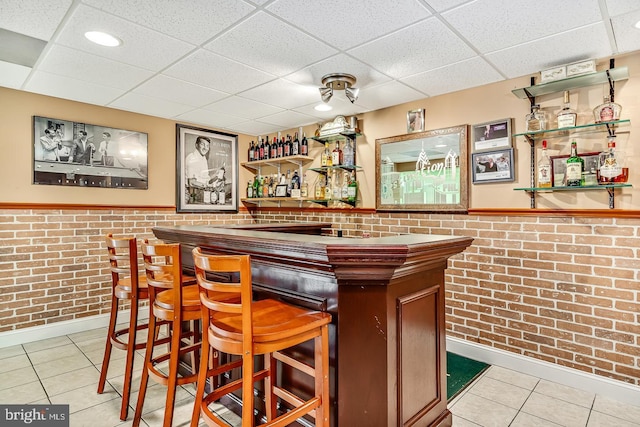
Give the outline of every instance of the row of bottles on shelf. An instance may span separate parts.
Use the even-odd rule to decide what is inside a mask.
[[[351,203],[355,203],[357,199],[357,192],[358,186],[355,171],[349,172],[345,170],[342,174],[342,179],[340,183],[339,174],[335,171],[332,172],[325,175],[320,175],[317,180],[314,186],[314,200],[339,200]]]
[[[565,172],[562,178],[562,185],[556,182],[555,186],[562,186],[575,187],[595,185],[599,184],[604,185],[627,182],[628,178],[628,168],[624,166],[623,158],[616,152],[615,145],[615,135],[608,135],[607,149],[598,155],[597,164],[591,165],[587,168],[584,160],[578,153],[576,140],[571,143],[571,152],[565,163]],[[547,152],[547,140],[542,141],[542,154],[537,165],[537,174],[538,178],[537,187],[542,188],[549,188],[553,186],[552,178],[557,179],[561,177],[552,177],[553,170],[551,160]]]
[[[265,160],[301,155],[308,155],[308,143],[305,133],[301,142],[296,131],[293,140],[289,134],[285,137],[274,137],[270,144],[268,135],[266,141],[262,138],[256,143],[252,140],[248,151],[248,162],[254,161]]]
[[[325,142],[325,147],[321,155],[321,167],[327,167],[344,166],[351,167],[355,166],[355,148],[351,139],[347,138],[344,144],[344,148],[340,149],[339,141],[335,141],[335,148],[332,150],[330,149],[329,142]]]
[[[604,102],[593,109],[594,123],[609,122],[619,120],[622,108],[618,103],[613,102],[609,96],[604,96]],[[569,91],[564,91],[563,98],[563,108],[557,112],[556,117],[557,128],[565,128],[577,126],[577,112],[571,107]],[[546,113],[540,109],[540,105],[537,104],[532,106],[532,111],[526,117],[526,132],[531,132],[547,130],[551,129]]]

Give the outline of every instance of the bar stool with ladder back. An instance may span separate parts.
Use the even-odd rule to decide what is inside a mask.
[[[270,299],[252,301],[252,288],[251,261],[249,255],[204,255],[199,247],[193,251],[194,265],[199,288],[202,307],[202,349],[194,409],[191,426],[197,427],[200,414],[209,426],[224,426],[228,425],[208,407],[211,403],[232,392],[242,388],[242,427],[254,426],[254,383],[264,380],[266,421],[263,426],[285,426],[306,415],[313,416],[316,426],[329,426],[329,365],[328,326],[331,321],[331,314],[324,312],[308,310]],[[209,369],[211,348],[222,353],[241,356],[242,378],[216,387],[215,382],[210,393],[204,396],[207,377],[221,374],[230,368],[227,364]],[[314,395],[308,399],[304,399],[278,385],[278,361],[307,374],[314,379]],[[314,339],[314,366],[312,367],[281,352],[281,351]],[[240,298],[239,302],[221,301],[211,297],[211,292],[236,293]],[[264,369],[255,372],[254,356],[264,356]],[[287,403],[293,408],[278,415],[278,399]],[[231,283],[215,281],[220,276],[231,278]]]
[[[146,348],[146,342],[136,343],[137,332],[148,328],[148,323],[138,323],[139,305],[141,301],[148,300],[148,289],[146,275],[138,271],[138,262],[137,239],[133,237],[114,238],[112,234],[108,234],[105,239],[108,252],[112,281],[110,317],[100,377],[97,390],[99,394],[103,393],[106,380],[113,347],[126,351],[126,357],[120,416],[121,421],[127,419],[132,378],[135,351]],[[117,319],[119,303],[124,300],[130,301],[129,322],[126,328],[117,329]],[[183,281],[187,283],[195,283],[195,278],[190,276],[184,276]],[[126,335],[127,340],[122,339]]]

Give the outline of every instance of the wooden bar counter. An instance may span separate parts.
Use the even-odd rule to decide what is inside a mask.
[[[329,223],[301,223],[297,224],[266,224],[234,226],[191,226],[157,227],[153,229],[155,236],[168,242],[180,242],[183,246],[183,260],[187,272],[193,268],[191,250],[198,245],[211,254],[251,254],[253,282],[256,298],[272,297],[306,307],[327,310],[333,317],[330,334],[331,425],[344,427],[431,426],[451,426],[452,418],[447,408],[444,271],[449,257],[465,250],[472,242],[472,238],[429,235],[406,235],[364,239],[323,236],[322,231],[332,227]],[[285,373],[282,380],[295,384],[302,390],[313,386],[304,378],[294,378],[292,373]],[[312,349],[301,348],[294,356],[312,360]]]

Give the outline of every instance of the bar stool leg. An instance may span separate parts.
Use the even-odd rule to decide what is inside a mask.
[[[134,418],[133,420],[132,427],[138,427],[141,420],[145,396],[148,384],[149,373],[147,367],[151,360],[153,355],[154,342],[157,338],[160,327],[156,323],[155,317],[151,315],[149,321],[148,337],[145,351],[145,355],[139,391]]]
[[[171,426],[174,410],[177,384],[178,368],[179,364],[181,332],[181,321],[179,320],[173,324],[171,341],[173,350],[170,354],[168,371],[169,375],[167,385],[167,391],[164,418],[164,426]]]
[[[209,360],[211,349],[209,343],[208,334],[203,325],[203,328],[200,359],[200,368],[199,366],[197,385],[193,413],[190,427],[198,427],[202,403],[203,400],[207,377],[208,372]]]
[[[138,299],[136,295],[132,295],[131,300],[130,317],[130,321],[128,335],[128,345],[126,359],[125,373],[122,397],[122,403],[120,417],[123,421],[127,419],[131,389],[136,340],[138,311]]]
[[[105,348],[100,377],[98,385],[97,393],[102,394],[104,390],[112,348],[112,344],[111,339],[115,332],[117,318],[118,304],[118,299],[114,296],[112,291],[111,307],[110,312],[110,317]]]
[[[317,427],[329,426],[329,410],[330,406],[329,389],[329,379],[328,381],[329,370],[328,357],[323,357],[323,352],[326,356],[329,350],[328,333],[328,325],[324,325],[321,329],[321,336],[314,339],[315,367],[315,383],[316,395],[321,395],[321,405],[316,410],[316,415],[315,419]]]

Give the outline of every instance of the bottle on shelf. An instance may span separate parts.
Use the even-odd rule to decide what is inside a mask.
[[[292,143],[291,151],[291,155],[295,156],[300,154],[300,143],[298,137],[298,133],[296,132],[294,136],[294,139]]]
[[[598,184],[610,184],[616,182],[620,182],[620,175],[622,174],[621,161],[619,161],[619,156],[615,149],[615,135],[610,135],[608,138],[607,149],[599,154],[598,170],[597,174],[598,176]]]
[[[328,147],[328,143],[325,143],[325,148],[322,153],[321,156],[321,167],[326,167],[328,166],[328,162],[330,157],[330,153]]]
[[[254,141],[252,140],[249,147],[248,152],[248,161],[250,162],[255,160],[254,155],[255,150]]]
[[[332,156],[332,166],[338,166],[343,164],[343,152],[340,148],[339,145],[339,141],[336,141],[334,150],[333,150],[331,154]]]
[[[309,197],[308,188],[307,175],[305,174],[302,181],[300,185],[301,195],[302,198],[307,198]]]
[[[271,197],[270,198],[275,196],[274,187],[274,180],[272,176],[270,176],[268,181],[267,196],[267,197]]]
[[[303,138],[300,144],[300,154],[306,156],[308,156],[308,141],[306,137],[306,133],[303,133]]]
[[[319,178],[318,178],[315,183],[314,188],[314,196],[315,200],[320,200],[324,199],[324,193],[323,180]]]
[[[258,158],[257,156],[256,160],[262,160],[266,157],[264,156],[265,152],[265,148],[264,139],[262,139],[260,143],[260,144],[258,152]]]
[[[539,160],[537,166],[537,172],[538,180],[537,187],[542,188],[549,188],[552,186],[551,177],[551,161],[547,151],[547,141],[543,139],[542,144],[542,152]]]
[[[275,137],[274,138],[274,143],[276,146],[277,147],[276,158],[280,158],[283,157],[284,149],[283,145],[283,141],[279,140]]]
[[[260,197],[259,188],[259,176],[257,175],[254,176],[253,187],[253,198],[257,198]]]
[[[571,144],[571,152],[570,156],[566,161],[566,186],[582,186],[582,174],[584,171],[584,159],[578,156],[577,148],[577,144],[575,140]]]
[[[347,191],[347,198],[348,202],[353,203],[355,203],[357,199],[357,187],[358,187],[356,178],[355,171],[352,171]]]
[[[326,178],[326,182],[324,190],[324,200],[328,200],[332,199],[333,195],[333,187],[332,189],[333,183],[330,174],[327,173]]]
[[[294,170],[294,171],[291,178],[291,188],[294,189],[301,189],[301,182],[300,177],[297,170]]]
[[[341,185],[339,183],[337,173],[335,169],[332,172],[332,182],[333,184],[332,189],[333,195],[332,193],[332,198],[337,200],[341,199],[341,195],[342,189]]]
[[[288,133],[287,135],[287,139],[284,143],[283,148],[284,146],[284,151],[283,155],[286,157],[291,156],[292,146],[293,143],[292,142],[291,137]]]
[[[570,103],[569,91],[564,91],[563,96],[563,107],[557,114],[557,122],[558,128],[575,127],[577,123],[577,113],[571,108]]]
[[[347,138],[344,146],[343,153],[343,165],[351,167],[355,165],[355,149],[351,138]]]
[[[540,109],[540,105],[536,104],[531,107],[531,111],[526,117],[526,132],[530,132],[546,130],[546,117],[545,113]]]
[[[257,196],[258,198],[262,198],[263,197],[264,187],[264,178],[261,178],[258,183]]]
[[[605,96],[603,103],[596,107],[595,107],[593,111],[595,122],[596,123],[615,121],[620,119],[621,108],[620,104],[613,102],[609,96]]]
[[[253,187],[252,182],[253,181],[249,180],[247,186],[246,193],[246,197],[249,199],[253,198]]]
[[[342,180],[341,193],[339,198],[345,200],[348,198],[348,190],[350,182],[350,176],[349,172],[345,171],[344,171]]]
[[[285,181],[287,187],[286,190],[286,196],[289,197],[291,196],[292,184],[293,186],[291,175],[291,171],[289,170],[287,170]]]

